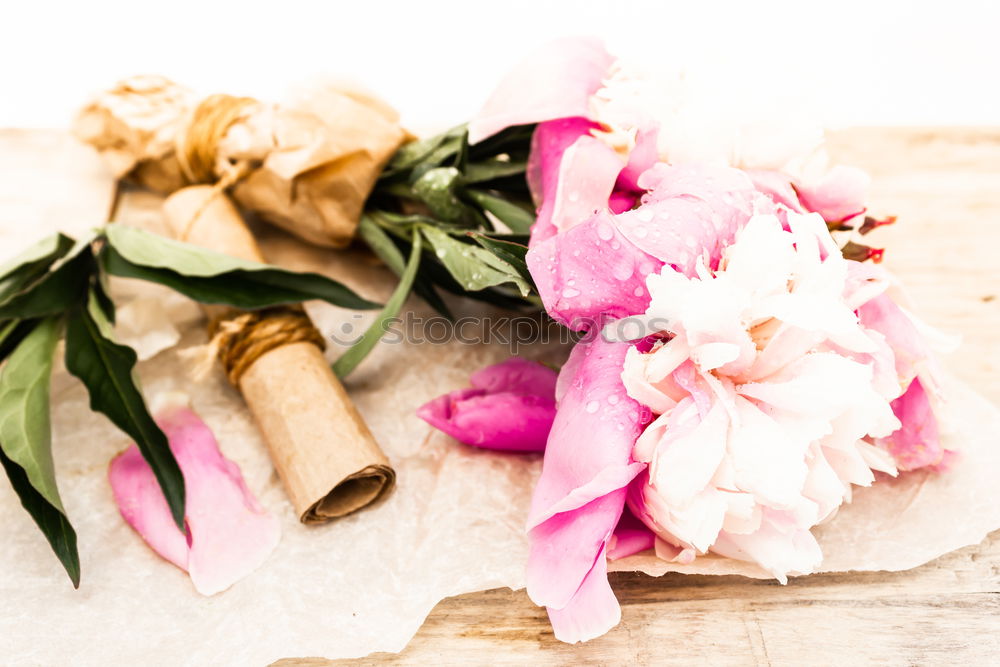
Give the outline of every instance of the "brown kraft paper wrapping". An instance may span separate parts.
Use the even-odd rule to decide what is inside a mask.
[[[238,379],[238,386],[270,450],[270,457],[302,523],[318,523],[346,515],[369,505],[391,489],[395,480],[395,473],[318,346],[310,342],[295,342],[270,349],[254,360]],[[180,240],[251,261],[264,262],[256,242],[229,198],[210,186],[191,186],[177,191],[164,201],[164,212],[171,229]],[[217,317],[224,311],[216,305],[205,308],[210,317]]]
[[[231,195],[239,206],[313,244],[326,247],[346,247],[353,238],[363,206],[383,168],[401,144],[412,138],[399,124],[397,112],[369,92],[346,82],[330,82],[302,89],[281,105],[217,94],[201,99],[187,88],[160,76],[135,76],[97,95],[79,114],[72,129],[77,137],[97,149],[117,178],[123,178],[167,195],[188,184],[214,183],[228,175],[236,164],[246,168],[231,184]]]

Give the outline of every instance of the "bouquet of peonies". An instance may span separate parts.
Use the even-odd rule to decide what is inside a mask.
[[[489,448],[546,452],[527,524],[531,542],[526,581],[531,600],[546,607],[557,638],[571,643],[597,637],[618,623],[621,612],[607,579],[607,562],[652,548],[660,559],[688,563],[708,553],[755,563],[779,580],[815,571],[824,557],[810,529],[832,517],[857,487],[918,468],[945,466],[953,453],[941,445],[937,418],[942,400],[928,341],[945,341],[906,311],[897,281],[877,265],[883,252],[860,242],[862,236],[891,220],[866,216],[867,174],[845,166],[828,167],[816,134],[807,132],[788,149],[783,135],[740,124],[700,140],[692,111],[672,104],[665,89],[631,74],[594,40],[570,39],[553,43],[520,65],[505,79],[468,129],[472,146],[510,127],[535,124],[526,174],[538,211],[525,261],[548,315],[583,335],[559,373],[516,359],[480,372],[473,379],[474,387],[438,399],[421,408],[421,417],[464,442]]]

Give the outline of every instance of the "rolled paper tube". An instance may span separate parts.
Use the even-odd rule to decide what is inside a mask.
[[[216,330],[222,330],[226,340],[219,353],[231,381],[239,388],[269,448],[271,459],[303,524],[319,523],[349,514],[376,501],[394,486],[395,473],[321,351],[322,338],[301,309],[277,308],[250,314],[216,306],[205,307]],[[236,208],[224,193],[211,186],[190,186],[173,193],[164,203],[164,213],[177,239],[250,261],[264,261],[259,248]]]

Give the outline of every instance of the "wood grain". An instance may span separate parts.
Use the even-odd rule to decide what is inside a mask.
[[[624,610],[621,625],[605,636],[583,645],[569,646],[554,640],[544,611],[533,606],[523,591],[494,590],[442,600],[408,647],[400,655],[374,655],[357,663],[461,665],[475,664],[816,665],[885,664],[889,665],[1000,664],[1000,531],[978,546],[966,548],[909,572],[820,575],[794,580],[786,586],[741,578],[670,575],[658,578],[616,572],[610,579]],[[867,128],[832,133],[829,146],[834,160],[863,167],[872,174],[872,211],[878,215],[895,214],[900,221],[869,236],[871,244],[888,246],[885,264],[905,281],[918,313],[929,322],[963,337],[963,346],[946,361],[953,371],[992,400],[1000,404],[1000,259],[1000,129],[901,129]],[[319,658],[280,660],[281,667],[341,664]]]

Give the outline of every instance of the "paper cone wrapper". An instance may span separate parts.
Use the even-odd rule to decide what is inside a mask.
[[[269,448],[270,456],[302,523],[318,523],[349,514],[373,503],[391,489],[395,480],[394,471],[319,348],[312,343],[300,342],[277,347],[261,355],[239,378],[239,388]],[[191,186],[177,191],[163,202],[168,223],[179,240],[251,261],[264,262],[256,242],[239,213],[226,195],[208,186]],[[217,316],[223,309],[209,305],[206,309],[210,316]]]

